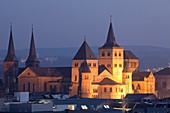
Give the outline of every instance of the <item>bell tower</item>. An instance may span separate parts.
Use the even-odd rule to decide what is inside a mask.
[[[103,65],[104,66],[112,73],[112,77],[111,78],[115,81],[119,83],[122,83],[122,73],[124,65],[123,60],[124,62],[124,56],[123,51],[124,53],[124,48],[119,46],[116,41],[115,36],[113,31],[112,22],[110,21],[109,29],[108,32],[107,39],[104,45],[98,49],[99,51],[99,65]]]
[[[4,62],[4,75],[5,89],[5,93],[9,94],[13,94],[16,90],[17,92],[17,83],[18,67],[18,60],[15,54],[14,44],[13,41],[12,26],[11,24],[10,29],[10,33],[9,42],[7,54],[5,58],[3,64]]]

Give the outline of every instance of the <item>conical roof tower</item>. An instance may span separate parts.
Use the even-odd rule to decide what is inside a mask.
[[[86,59],[90,60],[89,59],[91,60],[96,59],[94,60],[98,59],[96,57],[90,48],[85,39],[83,43],[81,46],[73,59],[74,60],[88,60]]]
[[[4,60],[4,62],[9,61],[18,62],[18,60],[15,54],[15,52],[13,40],[12,26],[11,24],[10,29],[10,35],[9,40],[8,51],[6,56]]]
[[[30,48],[29,55],[26,62],[26,67],[39,67],[39,61],[37,57],[36,52],[35,46],[34,37],[33,29],[32,27],[32,32],[31,39]]]
[[[114,30],[113,32],[112,22],[110,21],[109,29],[108,32],[107,39],[105,43],[101,48],[109,48],[116,47],[120,47],[117,43],[115,37]]]

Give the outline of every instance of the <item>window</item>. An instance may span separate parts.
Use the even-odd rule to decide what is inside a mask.
[[[117,91],[117,86],[115,89],[116,93]]]
[[[126,77],[128,80],[129,76],[129,75],[127,75]]]
[[[106,53],[102,52],[102,56],[105,56],[105,54]]]
[[[112,92],[112,87],[110,87],[110,92]]]
[[[23,92],[25,92],[25,84],[23,84]]]
[[[117,67],[117,64],[114,64],[114,67]]]
[[[119,67],[122,67],[122,64],[119,64]]]
[[[105,86],[104,91],[105,92],[107,92],[107,88]]]
[[[27,74],[30,75],[30,73]]]
[[[91,63],[90,63],[87,65],[91,67]]]
[[[117,52],[115,52],[114,56],[116,57],[117,56]]]
[[[96,67],[96,63],[93,63],[93,67]]]
[[[134,91],[134,85],[132,83],[132,88]]]
[[[137,90],[140,90],[141,88],[139,84],[137,86]]]
[[[57,86],[55,85],[54,84],[53,93],[56,93],[57,91]]]
[[[121,89],[121,92],[123,92],[123,89]]]
[[[109,53],[108,51],[107,56],[110,56],[110,52]]]
[[[98,90],[97,89],[93,89],[93,93],[98,93]]]
[[[30,82],[28,82],[28,92],[30,92]]]
[[[75,63],[75,67],[78,67],[78,63]]]
[[[121,57],[121,53],[119,51],[119,57]]]
[[[75,75],[75,80],[73,81],[77,81],[77,75]]]
[[[50,92],[52,93],[53,92],[53,88],[51,84],[50,86]]]

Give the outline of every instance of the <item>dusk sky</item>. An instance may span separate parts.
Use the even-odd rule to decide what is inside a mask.
[[[6,49],[8,45],[10,25],[10,22],[12,22],[13,28],[13,33],[14,39],[15,49],[24,49],[29,48],[30,41],[31,37],[31,27],[33,23],[34,29],[35,42],[37,48],[48,48],[71,47],[80,47],[84,39],[84,35],[86,35],[86,40],[90,46],[102,46],[106,40],[110,19],[110,15],[112,15],[112,21],[117,42],[121,45],[143,45],[156,46],[170,48],[170,0],[0,0],[0,49]]]

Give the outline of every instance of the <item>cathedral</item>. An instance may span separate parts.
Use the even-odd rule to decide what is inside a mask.
[[[151,72],[140,72],[138,68],[139,68],[139,60],[130,50],[126,50],[117,43],[113,29],[112,22],[110,22],[106,42],[102,46],[98,48],[98,57],[96,57],[85,39],[83,43],[73,58],[71,67],[41,67],[38,59],[36,53],[34,38],[33,29],[32,30],[30,49],[28,57],[25,63],[25,68],[19,68],[17,58],[15,54],[13,39],[12,30],[11,26],[10,34],[9,45],[6,57],[4,61],[4,69],[5,91],[6,93],[11,94],[17,91],[22,92],[26,91],[31,93],[42,92],[56,94],[68,94],[71,96],[75,96],[83,98],[105,98],[120,99],[125,98],[126,94],[141,93],[155,93],[155,78]]]

